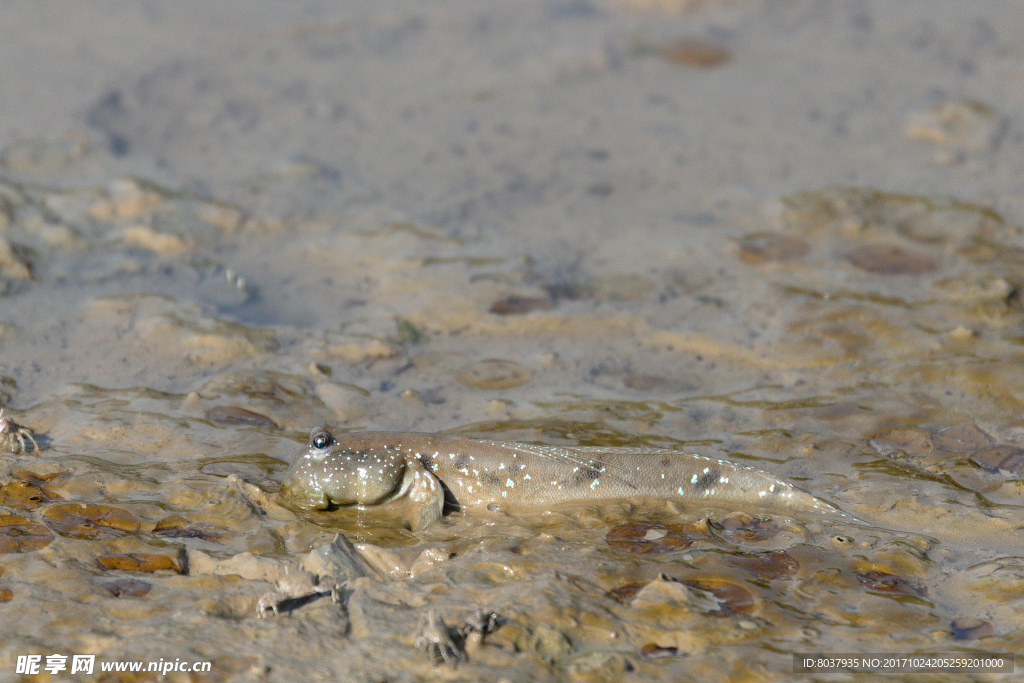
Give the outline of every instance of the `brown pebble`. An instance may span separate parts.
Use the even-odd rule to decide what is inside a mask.
[[[635,521],[615,527],[608,532],[605,539],[611,547],[633,554],[645,554],[671,552],[688,548],[693,542],[707,537],[703,530],[690,525],[676,524],[662,524],[653,522]]]
[[[663,378],[653,375],[631,373],[627,373],[623,380],[623,384],[628,388],[643,391],[647,391],[659,388],[666,383]]]
[[[937,259],[927,254],[907,250],[899,246],[884,244],[874,244],[858,248],[847,254],[846,259],[857,268],[876,274],[887,275],[921,274],[938,269],[941,264]]]
[[[0,603],[4,602],[8,602],[12,600],[14,596],[13,592],[9,588],[3,587],[5,588],[0,588]]]
[[[32,510],[44,503],[60,498],[54,494],[49,494],[35,484],[21,480],[16,480],[4,485],[0,486],[0,505],[10,507]]]
[[[179,573],[183,573],[182,568],[176,558],[169,555],[146,553],[132,553],[128,554],[119,554],[105,555],[97,557],[97,562],[103,569],[128,571],[153,572],[164,570],[172,570]]]
[[[311,362],[308,369],[311,375],[316,378],[324,377],[329,378],[331,377],[333,372],[331,367],[320,363]]]
[[[916,428],[897,428],[873,437],[867,442],[882,455],[889,457],[901,453],[907,455],[915,455],[931,451],[933,447],[929,434],[923,430]]]
[[[959,150],[985,150],[991,147],[998,136],[999,120],[991,107],[984,103],[968,99],[950,99],[939,102],[924,110],[914,113],[903,132],[909,138],[937,145],[944,145]]]
[[[682,582],[688,587],[711,594],[718,603],[718,609],[706,612],[709,616],[729,616],[741,613],[750,613],[756,610],[756,601],[754,595],[748,590],[742,586],[729,580],[712,577],[683,580]]]
[[[498,315],[513,315],[524,314],[536,310],[550,310],[555,307],[555,303],[548,298],[534,297],[511,296],[494,302],[489,308],[489,312]]]
[[[47,526],[17,515],[0,515],[0,554],[30,552],[45,547],[53,541],[53,535]]]
[[[932,434],[932,442],[936,449],[946,452],[955,453],[972,454],[982,448],[992,445],[994,441],[992,437],[973,423],[963,423],[939,430]]]
[[[640,651],[642,656],[653,659],[658,658],[685,656],[685,653],[680,653],[676,647],[670,647],[660,646],[654,643],[648,643],[643,646]]]
[[[62,535],[83,539],[102,540],[117,538],[140,529],[140,521],[136,516],[124,509],[102,504],[68,503],[59,503],[47,507],[42,514],[45,523],[52,529]]]
[[[662,57],[672,62],[689,66],[701,68],[710,68],[724,63],[730,59],[731,54],[728,49],[705,40],[697,38],[684,38],[673,44],[663,48],[660,53]]]
[[[767,262],[773,262],[794,260],[805,256],[809,251],[809,245],[803,240],[797,237],[778,233],[763,233],[749,236],[739,242],[739,258],[747,264],[758,265]]]
[[[218,542],[224,534],[217,530],[200,526],[191,525],[184,517],[172,516],[160,520],[153,529],[153,534],[166,538],[195,538],[206,541]]]
[[[458,373],[455,378],[458,383],[467,386],[480,389],[503,389],[516,387],[529,383],[533,377],[532,372],[513,361],[494,359],[489,359],[475,363],[465,370]]]
[[[719,523],[722,528],[722,535],[731,541],[742,542],[754,542],[766,540],[772,538],[778,534],[780,530],[772,520],[765,518],[754,518],[742,512],[734,512],[723,518]]]
[[[963,488],[980,493],[987,493],[997,490],[1003,486],[1004,478],[996,473],[972,467],[955,467],[949,470],[946,474],[954,483]]]
[[[799,562],[782,549],[751,554],[744,554],[730,558],[730,563],[743,568],[755,574],[758,578],[769,580],[794,576],[799,568]]]
[[[20,245],[10,243],[5,237],[0,237],[0,276],[13,280],[23,280],[34,279],[32,264],[23,257],[26,252],[25,248]]]
[[[61,471],[45,473],[40,473],[30,470],[14,470],[11,474],[16,478],[21,479],[38,486],[41,486],[47,482],[51,482],[58,479],[64,479],[68,477],[70,473]]]
[[[870,590],[882,592],[910,595],[921,597],[927,596],[927,588],[920,584],[890,573],[878,571],[857,572],[858,581],[864,586]]]
[[[223,425],[233,425],[277,427],[276,423],[266,416],[247,409],[235,406],[216,406],[205,411],[204,416],[208,421]]]
[[[1024,449],[1009,445],[994,445],[980,448],[971,456],[971,460],[977,465],[991,472],[997,472],[1001,470],[1014,474],[1024,473]]]
[[[145,595],[150,592],[152,585],[146,581],[130,578],[125,578],[104,583],[102,586],[115,597],[140,597]]]
[[[957,618],[951,622],[951,628],[954,639],[961,640],[973,640],[993,635],[995,630],[990,622],[976,618],[967,617],[965,618]]]
[[[625,602],[629,601],[637,595],[637,593],[647,585],[646,583],[630,583],[611,590],[610,590],[608,594],[615,599]]]
[[[999,468],[1001,473],[1012,475],[1019,475],[1024,474],[1024,451],[1014,447],[1007,447],[1019,452],[1014,452],[1007,456],[1000,464]]]

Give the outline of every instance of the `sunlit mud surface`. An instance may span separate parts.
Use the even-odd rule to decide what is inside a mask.
[[[70,144],[10,147],[0,188],[0,404],[39,444],[9,440],[0,451],[0,667],[10,673],[19,653],[95,653],[103,660],[211,660],[213,671],[171,680],[618,680],[790,680],[793,652],[1005,653],[1024,651],[1024,402],[1023,205],[1010,195],[922,196],[837,184],[756,197],[737,195],[679,209],[693,213],[684,225],[610,232],[569,249],[534,225],[520,233],[382,218],[372,211],[327,217],[262,212],[260,201],[300,183],[334,183],[327,170],[299,163],[253,181],[250,203],[219,192],[180,192],[141,177],[116,177],[97,184],[31,179],[32,172],[83,152]],[[454,514],[415,534],[370,508],[298,513],[278,504],[281,477],[318,423],[339,433],[363,430],[438,431],[539,444],[654,447],[696,452],[767,470],[836,505],[863,522],[634,500],[581,503],[524,516]],[[275,592],[289,599],[309,594],[282,582],[339,532],[357,545],[371,571],[307,601],[268,615],[262,597]],[[459,666],[437,665],[414,644],[431,611],[457,627],[481,609],[501,616],[492,632],[459,637]],[[943,107],[914,119],[907,137],[982,155],[996,132],[984,111],[960,103],[973,116],[963,150]],[[729,50],[700,43],[663,43],[640,35],[623,55],[702,69],[728,62]],[[593,202],[627,196],[599,183],[587,190]],[[645,3],[623,3],[615,12],[650,11]]]
[[[211,662],[223,677],[266,670],[299,672],[315,657],[324,673],[372,679],[385,658],[396,679],[426,675],[432,664],[411,645],[428,609],[457,621],[483,606],[508,620],[445,676],[474,678],[494,666],[515,678],[647,679],[665,675],[757,676],[783,666],[788,653],[811,651],[1015,651],[1022,643],[1013,613],[1024,583],[1020,558],[1024,457],[1019,419],[1021,320],[1012,282],[1023,256],[1016,224],[984,205],[839,188],[782,197],[769,227],[750,231],[741,206],[728,226],[703,233],[690,250],[651,260],[642,272],[594,269],[565,282],[531,270],[529,253],[507,253],[492,241],[447,238],[424,226],[390,224],[371,229],[297,224],[284,234],[250,222],[230,208],[119,180],[120,200],[101,190],[64,191],[11,185],[10,242],[30,247],[32,279],[9,278],[9,307],[32,308],[47,289],[66,287],[85,294],[64,321],[12,316],[2,339],[8,373],[32,358],[57,366],[68,382],[37,388],[38,401],[14,413],[42,445],[2,456],[0,536],[7,626],[19,634],[4,650],[98,651],[110,658],[141,658],[154,641]],[[452,516],[417,535],[366,512],[294,513],[271,504],[282,473],[304,442],[308,426],[321,422],[339,429],[450,430],[462,434],[555,444],[671,447],[724,457],[787,477],[866,521],[865,525],[712,508],[585,504],[528,518]],[[243,552],[284,561],[329,541],[335,532],[395,552],[397,567],[433,547],[453,556],[422,574],[353,582],[342,605],[323,599],[283,616],[259,621],[256,603],[272,581],[196,571],[196,553],[223,560]],[[258,291],[230,282],[202,240],[231,246],[234,264],[265,277],[296,267],[294,289],[319,286],[326,277],[343,294],[323,329],[239,323],[267,304]],[[210,292],[195,304],[164,294],[102,294],[103,283],[130,265],[143,282],[172,274]],[[43,205],[70,207],[46,228],[67,238],[54,246],[30,217]],[[75,341],[74,363],[41,354],[56,338]],[[490,312],[513,298],[545,302],[531,311]],[[4,381],[7,404],[24,405],[21,381]],[[269,512],[251,501],[247,483],[270,494]],[[85,382],[89,377],[121,377],[105,386]],[[203,223],[210,214],[231,224]]]

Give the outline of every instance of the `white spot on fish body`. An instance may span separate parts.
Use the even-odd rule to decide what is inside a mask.
[[[509,488],[514,488],[514,481],[510,478],[508,478],[506,482],[506,486]]]
[[[691,478],[691,482],[692,484],[696,484],[698,479],[698,475],[697,474],[693,474]]]
[[[595,478],[592,482],[590,486],[592,490],[600,483],[600,480]]]
[[[530,480],[532,477],[527,473],[528,474],[524,474],[524,480]]]
[[[502,496],[505,498],[507,498],[507,490],[503,490],[502,492]]]

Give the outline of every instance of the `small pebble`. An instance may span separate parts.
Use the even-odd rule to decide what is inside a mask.
[[[904,131],[908,138],[936,145],[943,145],[975,151],[990,149],[996,142],[999,131],[999,121],[991,108],[983,103],[966,99],[950,99],[938,103],[925,110],[913,114]]]
[[[330,378],[332,374],[332,370],[329,366],[319,363],[314,362],[309,365],[310,375],[316,378]]]
[[[736,556],[730,559],[730,563],[744,568],[753,573],[760,579],[773,579],[792,576],[796,574],[800,566],[798,561],[791,556],[784,550],[773,550],[747,555]]]
[[[926,273],[938,269],[941,265],[939,260],[927,254],[908,250],[895,245],[883,244],[861,246],[847,254],[846,260],[858,268],[871,273],[883,275],[916,275]]]
[[[178,557],[164,554],[148,553],[130,553],[128,554],[118,554],[104,555],[97,557],[97,562],[101,568],[108,570],[151,572],[170,570],[179,573],[184,573],[185,569]]]
[[[879,571],[858,572],[857,577],[860,583],[870,590],[881,592],[894,593],[924,597],[928,594],[927,588],[921,584],[890,573]]]
[[[970,455],[982,448],[990,446],[994,443],[994,439],[986,432],[973,423],[963,423],[936,431],[931,437],[932,442],[936,449],[950,453],[962,453]]]
[[[951,628],[955,640],[974,640],[990,636],[994,634],[994,629],[991,623],[981,619],[968,617],[954,619],[951,623]]]
[[[955,341],[966,341],[972,339],[976,336],[976,332],[964,326],[961,325],[949,331],[948,336]]]
[[[707,615],[722,617],[743,613],[751,613],[757,609],[757,600],[752,592],[743,586],[728,578],[707,577],[686,580],[682,582],[690,588],[706,594],[710,598],[707,603],[708,609],[703,610]]]
[[[47,526],[18,515],[0,515],[0,554],[31,552],[47,546],[53,541],[53,534]]]
[[[42,514],[44,522],[52,529],[62,535],[75,538],[95,540],[107,540],[124,536],[139,530],[141,521],[135,515],[124,509],[102,504],[68,503],[59,503],[47,507]]]
[[[663,58],[675,63],[698,68],[709,68],[721,65],[731,58],[731,54],[728,49],[705,40],[697,38],[684,38],[671,45],[664,47],[660,53]]]
[[[517,296],[510,296],[506,298],[496,301],[490,306],[489,311],[494,314],[503,316],[510,315],[521,315],[536,310],[550,310],[555,307],[555,303],[546,298]]]
[[[243,408],[235,406],[217,406],[204,411],[204,416],[207,420],[222,425],[263,426],[277,428],[276,423],[265,415]]]
[[[641,649],[641,655],[647,658],[653,659],[670,657],[685,656],[685,653],[680,653],[676,647],[666,647],[660,646],[654,643],[647,643]]]
[[[513,361],[493,359],[478,362],[457,374],[455,379],[459,384],[479,389],[505,389],[520,386],[528,383],[533,379],[533,375],[530,371]]]
[[[739,242],[739,258],[746,263],[754,265],[770,262],[789,261],[798,259],[806,255],[810,249],[809,245],[803,240],[797,237],[778,233],[763,233],[747,237]]]
[[[126,578],[104,583],[103,582],[102,587],[115,597],[140,597],[146,595],[151,590],[152,584],[142,580]]]

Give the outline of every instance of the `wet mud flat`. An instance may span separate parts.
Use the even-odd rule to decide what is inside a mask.
[[[210,660],[209,674],[170,674],[168,680],[790,680],[793,653],[869,652],[995,654],[1022,652],[1024,505],[1024,303],[1024,206],[1006,177],[1007,113],[971,97],[945,96],[878,130],[918,153],[930,172],[961,173],[983,192],[905,192],[901,183],[792,180],[781,190],[655,196],[647,206],[628,164],[607,172],[599,145],[535,186],[523,178],[500,193],[463,186],[466,218],[416,185],[426,209],[399,216],[401,188],[367,199],[345,173],[304,157],[265,170],[246,166],[243,181],[171,184],[150,173],[124,173],[95,137],[10,140],[0,159],[0,404],[38,443],[9,441],[0,454],[0,671],[8,677],[21,654],[97,654],[99,660]],[[769,471],[837,505],[863,522],[766,511],[635,499],[559,506],[527,515],[455,513],[416,533],[369,509],[300,513],[281,505],[278,492],[284,473],[318,423],[338,433],[368,430],[434,431],[551,445],[654,447],[696,452]],[[745,3],[570,3],[556,7],[559,22],[594,13],[602,59],[562,54],[553,72],[516,71],[531,91],[580,93],[631,68],[655,82],[717,73],[742,60]],[[88,124],[108,144],[118,134],[147,156],[159,137],[132,118],[159,110],[141,91]],[[347,53],[334,23],[315,23],[287,34],[320,59]],[[451,667],[416,646],[432,615],[444,619],[460,661]],[[375,36],[435,31],[435,18],[413,26],[397,11],[372,23]],[[994,42],[978,70],[1023,68]],[[473,90],[461,107],[506,95]],[[475,632],[471,627],[480,609],[499,617]],[[712,20],[736,24],[736,34],[706,28]],[[343,212],[322,197],[335,192],[350,203]],[[676,34],[639,29],[678,21]],[[155,676],[107,676],[96,680],[155,680]],[[668,134],[651,123],[649,145]],[[884,168],[903,169],[894,152]]]
[[[13,414],[34,430],[42,450],[4,454],[0,500],[8,660],[26,650],[97,652],[107,659],[141,659],[167,652],[212,661],[217,678],[280,676],[311,670],[352,679],[486,676],[499,669],[511,679],[646,680],[672,675],[754,676],[787,670],[791,652],[899,651],[1012,652],[1021,644],[1016,617],[1023,453],[1018,419],[1020,311],[1013,293],[1019,228],[993,208],[953,200],[838,188],[783,197],[768,229],[748,230],[739,206],[735,225],[639,272],[599,272],[568,282],[547,282],[530,268],[529,253],[502,258],[492,243],[445,238],[424,227],[402,224],[361,231],[298,225],[283,239],[264,226],[243,224],[234,263],[292,250],[276,263],[303,263],[311,281],[329,272],[362,297],[354,322],[340,330],[250,326],[163,294],[93,295],[76,306],[74,319],[5,330],[5,349],[32,347],[52,335],[92,342],[95,365],[122,365],[128,389],[72,381]],[[741,510],[630,501],[552,510],[534,517],[454,515],[417,534],[363,512],[293,513],[273,501],[282,474],[305,441],[307,426],[323,422],[343,431],[386,427],[568,445],[665,447],[711,454],[787,477],[868,522],[864,525]],[[370,578],[346,579],[340,604],[324,598],[263,620],[257,606],[301,556],[328,543],[337,531],[363,548],[378,571]],[[146,213],[121,218],[90,218],[101,242],[54,248],[53,261],[138,259],[146,268],[182,270],[224,298],[252,299],[197,247],[169,253],[125,244],[120,221],[153,225]],[[479,607],[504,617],[456,669],[439,671],[412,645],[430,610],[455,625]],[[7,185],[11,196],[74,197],[95,217],[110,190],[64,192]],[[136,185],[153,195],[150,211],[203,213],[211,204]],[[12,281],[11,301],[29,301],[47,283],[45,251],[36,246],[35,280]],[[696,333],[683,322],[700,312],[714,328]],[[17,405],[19,382],[7,379],[5,403]],[[24,224],[16,212],[7,232],[13,240]],[[155,241],[186,235],[149,228]],[[245,272],[272,272],[274,263],[251,264]],[[120,359],[104,349],[113,332]],[[233,238],[204,224],[202,234]]]

